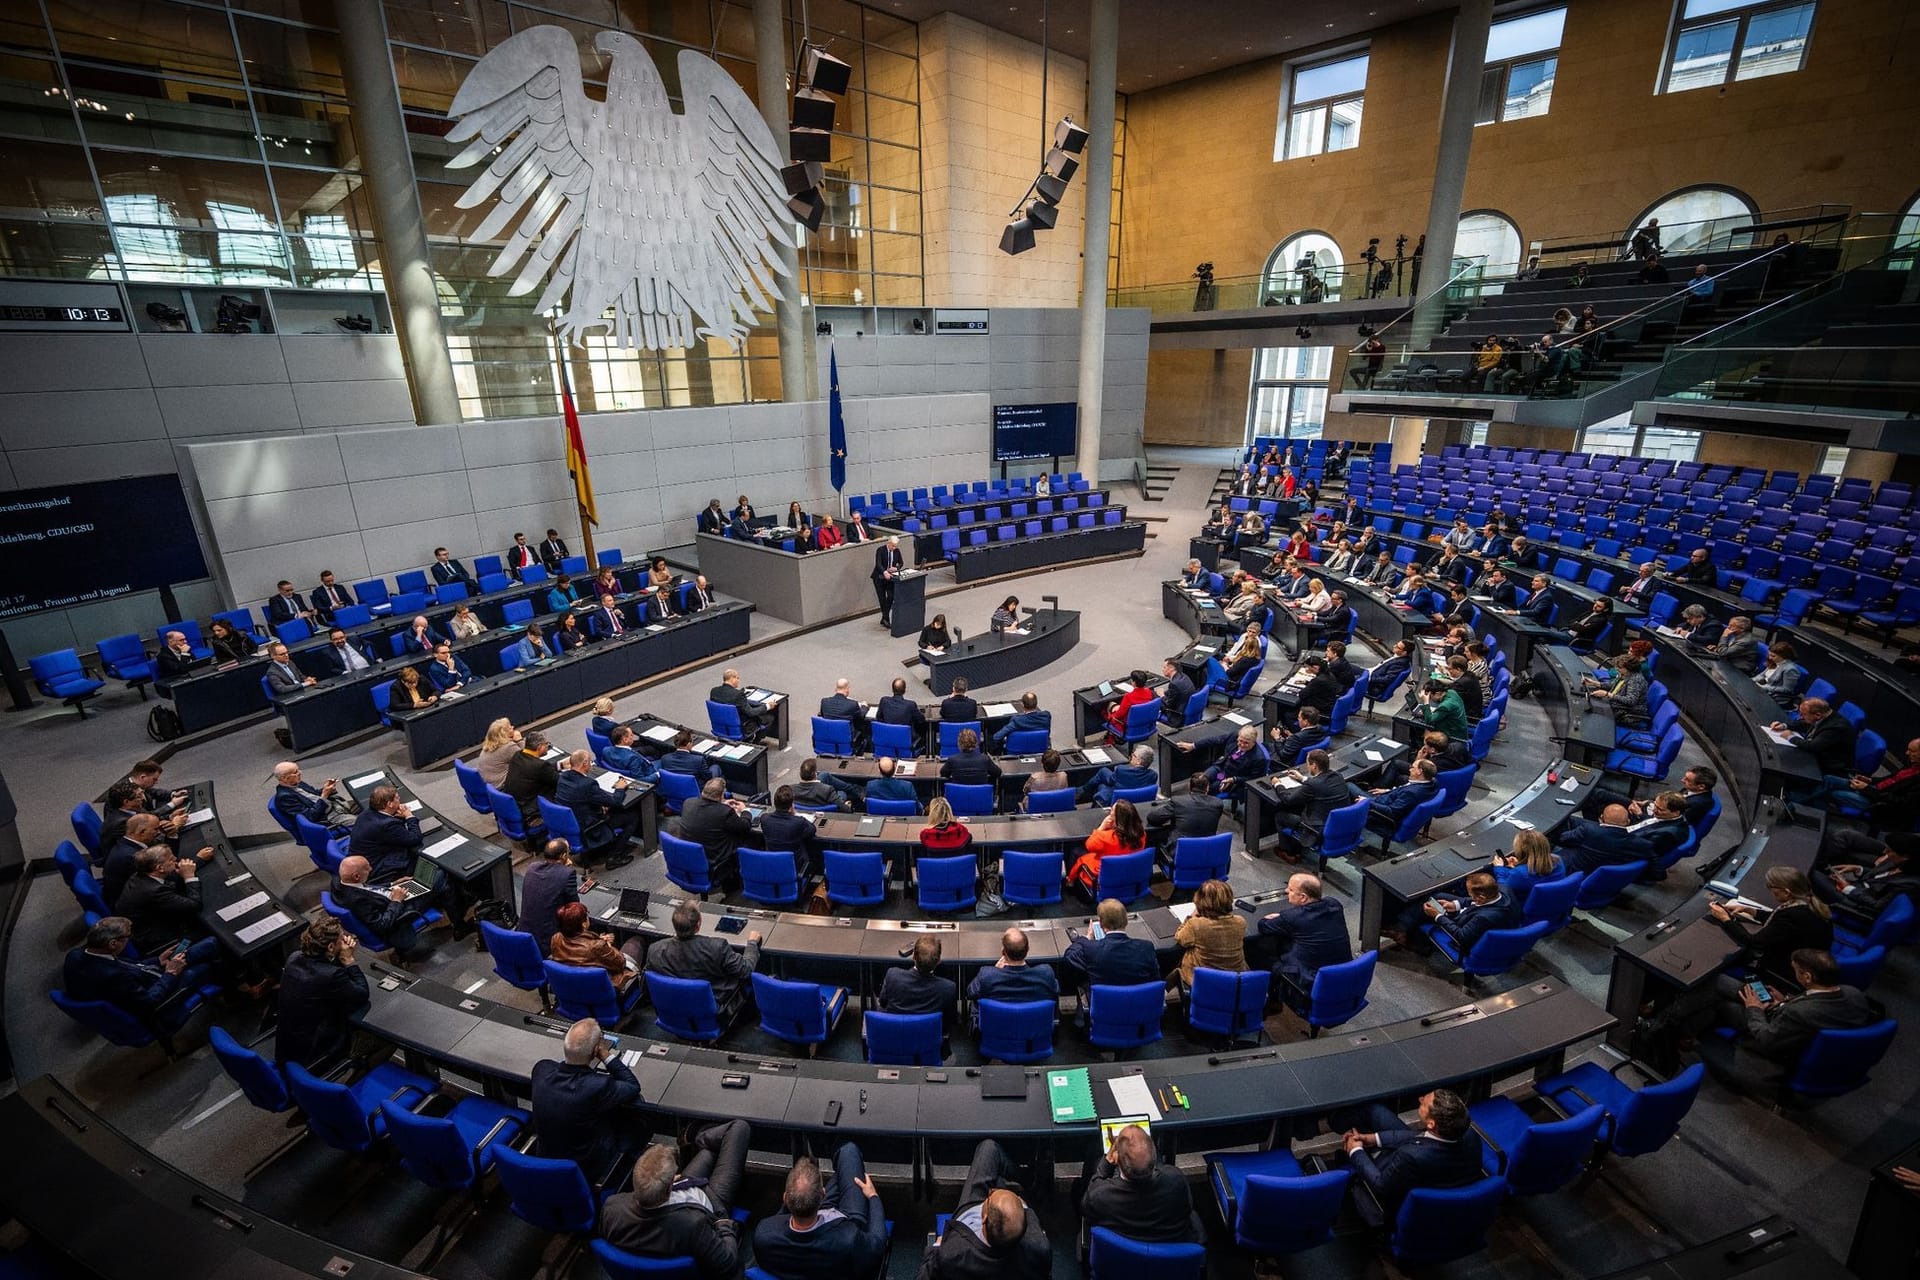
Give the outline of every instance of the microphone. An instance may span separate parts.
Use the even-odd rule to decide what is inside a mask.
[[[1058,597],[1053,595],[1044,595],[1040,598],[1044,604],[1048,605],[1053,612],[1058,613]]]

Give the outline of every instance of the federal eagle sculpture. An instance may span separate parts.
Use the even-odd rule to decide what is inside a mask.
[[[498,200],[473,237],[490,241],[511,229],[488,274],[516,274],[509,292],[520,297],[546,281],[536,310],[562,309],[557,330],[572,343],[586,331],[608,327],[620,346],[658,349],[691,347],[711,335],[737,347],[761,311],[770,311],[784,267],[773,238],[791,233],[776,141],[743,90],[713,59],[684,49],[677,58],[684,113],[674,112],[650,53],[631,35],[603,31],[593,45],[610,59],[605,102],[587,97],[574,37],[558,26],[538,26],[516,34],[486,55],[470,73],[451,104],[451,142],[470,142],[449,167],[491,162],[457,203],[463,209]]]

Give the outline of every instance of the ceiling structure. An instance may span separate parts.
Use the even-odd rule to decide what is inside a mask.
[[[1455,0],[1121,0],[1117,86],[1122,93],[1134,93],[1235,66],[1342,40],[1410,18],[1454,9]],[[862,0],[872,8],[920,22],[946,11],[1037,43],[1041,41],[1043,4],[1050,29],[1050,46],[1075,59],[1087,57],[1088,0]]]

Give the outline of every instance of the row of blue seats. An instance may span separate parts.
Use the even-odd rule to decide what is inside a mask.
[[[990,541],[1012,541],[1049,532],[1067,532],[1069,527],[1084,529],[1099,526],[1118,526],[1125,521],[1125,511],[1116,507],[1099,508],[1095,503],[1097,510],[1080,512],[1073,516],[1054,516],[1047,519],[1028,519],[1020,526],[1004,524],[993,525],[991,529],[971,521],[961,521],[956,528],[948,529],[945,515],[936,515],[924,524],[918,516],[909,516],[898,521],[902,532],[913,534],[924,531],[943,530],[943,544],[948,536],[957,538],[963,529],[966,533],[966,545],[978,546]]]
[[[933,486],[849,496],[848,511],[861,511],[871,517],[890,511],[905,513],[931,506],[949,506],[1000,500],[1023,495],[1034,496],[1038,477],[1029,476]],[[1054,473],[1048,477],[1050,489],[1055,496],[1091,490],[1091,483],[1078,471],[1064,474]]]

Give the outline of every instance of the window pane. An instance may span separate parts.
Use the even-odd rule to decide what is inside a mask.
[[[1499,120],[1502,101],[1508,68],[1504,65],[1495,65],[1486,68],[1483,75],[1475,118],[1476,125],[1493,123]]]
[[[1736,20],[1681,31],[1676,41],[1673,62],[1666,88],[1669,93],[1724,83],[1739,25]]]
[[[1482,213],[1464,216],[1458,223],[1454,253],[1454,258],[1485,258],[1485,274],[1492,277],[1510,276],[1516,272],[1521,256],[1521,237],[1513,224],[1499,215]]]
[[[1254,434],[1276,435],[1282,433],[1281,425],[1285,418],[1288,387],[1261,387],[1256,390],[1251,409],[1251,426]]]
[[[1792,8],[1756,15],[1750,19],[1741,52],[1735,80],[1746,80],[1799,70],[1803,59],[1814,6],[1806,4]]]
[[[1530,14],[1493,24],[1490,31],[1486,61],[1495,62],[1558,48],[1561,42],[1566,10],[1562,8]]]
[[[1286,158],[1290,159],[1319,154],[1322,148],[1327,108],[1316,107],[1294,112],[1290,120],[1286,151]]]
[[[1294,437],[1314,437],[1320,434],[1324,421],[1327,393],[1326,386],[1295,386],[1287,420],[1287,435]]]
[[[1642,457],[1678,461],[1693,461],[1697,455],[1702,434],[1696,431],[1654,427],[1649,427],[1644,430],[1643,441],[1638,454]]]
[[[1836,446],[1829,446],[1823,449],[1821,460],[1816,473],[1823,476],[1838,477],[1843,476],[1849,451],[1846,447]]]
[[[1310,102],[1335,96],[1360,92],[1365,86],[1369,57],[1364,54],[1354,57],[1296,70],[1291,101],[1298,103]]]
[[[1546,114],[1549,109],[1557,65],[1557,58],[1549,58],[1515,65],[1508,80],[1504,102],[1502,118],[1508,120]]]
[[[1750,5],[1755,0],[1687,0],[1683,13],[1684,19],[1690,19],[1709,16]]]
[[[1354,148],[1359,146],[1363,100],[1357,98],[1344,102],[1335,104],[1329,108],[1331,120],[1326,148],[1329,152]]]

